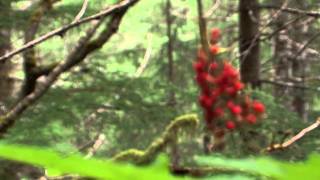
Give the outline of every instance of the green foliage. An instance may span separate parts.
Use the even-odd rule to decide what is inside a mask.
[[[40,148],[17,145],[12,145],[2,144],[0,147],[0,157],[11,160],[18,161],[44,167],[49,171],[57,175],[69,174],[78,175],[85,177],[91,177],[99,179],[110,179],[114,180],[131,179],[160,179],[158,180],[179,179],[173,176],[168,172],[167,159],[161,156],[151,165],[147,167],[137,167],[127,164],[119,164],[106,160],[92,159],[88,160],[78,155],[63,156],[50,150],[45,150]],[[319,171],[317,169],[320,164],[320,156],[314,154],[305,162],[298,162],[294,163],[277,161],[269,158],[253,158],[240,160],[228,159],[220,157],[197,157],[196,160],[202,165],[214,167],[218,167],[230,175],[213,174],[205,179],[254,179],[252,178],[287,180],[303,179],[314,180],[319,179],[320,175]]]
[[[117,164],[113,162],[106,160],[99,160],[95,159],[85,160],[82,156],[76,155],[71,155],[67,157],[60,156],[62,155],[49,150],[46,150],[34,147],[30,147],[17,145],[10,145],[2,144],[0,147],[0,157],[8,159],[23,162],[38,166],[46,167],[50,174],[50,171],[55,172],[55,174],[73,174],[80,175],[84,177],[91,177],[99,179],[113,180],[140,179],[150,180],[151,179],[179,179],[169,174],[167,167],[167,159],[162,156],[158,158],[158,160],[149,167],[135,167],[131,165],[121,164]]]
[[[254,158],[239,160],[227,159],[219,157],[198,157],[197,159],[201,165],[204,165],[227,168],[226,169],[238,171],[238,174],[250,174],[249,178],[253,176],[258,177],[263,179],[292,180],[306,179],[311,180],[316,180],[320,178],[320,172],[316,169],[320,164],[320,156],[315,154],[310,156],[306,162],[298,162],[294,163],[277,161],[266,157],[262,158]]]

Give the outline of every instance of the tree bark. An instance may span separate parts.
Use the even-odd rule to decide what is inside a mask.
[[[257,8],[258,4],[258,0],[240,0],[239,3],[239,47],[240,53],[240,68],[241,80],[245,83],[250,85],[254,88],[259,87],[260,62],[259,58],[260,54],[259,23],[260,20],[259,15],[259,9]]]

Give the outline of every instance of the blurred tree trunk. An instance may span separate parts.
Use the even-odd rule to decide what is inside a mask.
[[[255,88],[259,87],[260,61],[259,57],[260,55],[260,49],[259,26],[260,17],[259,12],[259,8],[255,8],[259,5],[258,0],[239,0],[239,39],[240,61],[240,69],[241,79],[243,82],[248,84]]]
[[[275,77],[276,81],[291,82],[300,86],[305,86],[305,79],[308,67],[307,56],[306,52],[302,52],[300,55],[296,54],[300,51],[301,47],[294,43],[304,44],[309,38],[304,35],[308,28],[307,24],[302,25],[306,18],[293,17],[293,20],[289,18],[288,14],[284,13],[280,13],[276,20],[276,25],[274,31],[281,29],[277,34],[274,39],[274,59]],[[274,93],[275,97],[283,97],[282,102],[285,106],[298,113],[299,116],[305,120],[309,117],[307,112],[308,106],[306,99],[306,93],[304,89],[289,88],[282,86],[274,86]],[[274,2],[276,7],[280,7],[283,5],[282,2]],[[295,22],[287,26],[286,24],[291,21]],[[295,3],[289,5],[289,6],[297,5],[296,1]],[[304,7],[298,6],[297,8],[302,8]],[[299,20],[293,21],[295,18]]]
[[[292,57],[291,61],[292,61],[291,65],[292,73],[292,79],[294,83],[298,83],[299,85],[304,86],[306,85],[305,80],[309,71],[310,67],[309,63],[307,59],[307,52],[303,51],[302,52],[300,47],[298,50],[293,51],[294,56]],[[308,118],[308,104],[306,91],[303,89],[297,89],[292,92],[293,97],[292,104],[293,108],[305,122]],[[298,23],[294,24],[294,28],[292,28],[295,39],[294,40],[299,42],[303,44],[307,43],[311,37],[306,32],[310,31],[310,27],[303,20]],[[307,8],[304,3],[295,2],[297,8],[303,9]]]
[[[291,49],[290,45],[286,40],[288,35],[288,31],[287,28],[282,29],[287,21],[288,20],[288,16],[284,13],[280,13],[276,20],[275,21],[275,26],[274,31],[278,31],[276,30],[281,29],[274,37],[273,51],[273,55],[275,74],[275,79],[278,80],[283,80],[287,81],[289,77],[289,69],[290,71],[289,61],[290,49]],[[287,87],[281,86],[274,86],[274,96],[277,97],[286,97],[286,95],[289,95],[289,90]],[[277,6],[282,6],[282,3],[279,1],[277,1],[273,4]],[[290,102],[288,101],[282,101],[285,102]],[[288,106],[289,104],[285,105]]]
[[[176,104],[175,91],[171,88],[173,87],[175,83],[174,79],[174,70],[173,53],[174,49],[173,48],[174,39],[172,27],[173,21],[173,17],[171,13],[172,7],[172,5],[171,0],[167,0],[165,8],[166,19],[167,27],[167,35],[168,39],[167,48],[168,68],[168,79],[170,86],[168,105],[174,107]],[[171,164],[174,168],[179,166],[179,159],[180,159],[177,142],[172,144],[171,157]]]
[[[11,5],[10,1],[5,0],[7,1],[0,1],[0,5],[1,9],[0,14],[0,19],[2,19],[0,23],[0,56],[1,56],[8,52],[11,48],[11,44],[10,40],[11,34],[10,30],[8,17],[10,17],[10,13]],[[6,105],[9,98],[11,94],[13,89],[13,85],[14,81],[9,77],[9,75],[12,69],[12,65],[9,60],[3,64],[0,64],[0,106]],[[0,112],[1,114],[1,109]]]
[[[173,42],[174,40],[172,28],[173,21],[173,17],[171,13],[172,7],[171,1],[169,0],[167,0],[165,8],[166,19],[167,27],[167,35],[168,39],[167,48],[168,68],[168,78],[171,89],[174,84],[174,71],[173,52]],[[169,93],[169,97],[168,104],[172,106],[174,106],[176,103],[174,90],[170,90]]]

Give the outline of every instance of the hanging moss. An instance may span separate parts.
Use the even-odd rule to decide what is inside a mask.
[[[197,126],[199,122],[197,115],[193,114],[188,114],[190,115],[185,115],[178,117],[171,122],[166,128],[162,135],[151,143],[147,149],[143,151],[142,150],[132,149],[127,150],[119,153],[113,157],[114,162],[115,161],[124,161],[129,162],[140,165],[145,164],[147,164],[153,161],[159,153],[164,151],[166,147],[170,146],[171,147],[177,143],[177,139],[178,137],[177,135],[179,131],[190,131],[194,130]]]

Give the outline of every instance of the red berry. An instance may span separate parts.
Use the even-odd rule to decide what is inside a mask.
[[[211,96],[212,98],[216,98],[220,96],[221,94],[221,93],[220,89],[215,89],[214,91],[213,89]]]
[[[219,65],[215,62],[214,62],[210,64],[209,67],[210,70],[216,70],[218,66]]]
[[[223,73],[223,77],[224,76],[231,78],[236,78],[238,77],[238,73],[231,64],[227,63],[224,63]]]
[[[230,120],[226,122],[226,128],[230,130],[236,129],[235,128],[236,126],[234,122]]]
[[[227,102],[227,107],[231,109],[232,108],[235,106],[234,102],[230,100]]]
[[[206,78],[208,74],[204,72],[197,74],[196,79],[197,83],[201,86],[205,84],[206,82]]]
[[[205,63],[204,61],[198,61],[194,63],[193,66],[194,70],[198,73],[203,72],[206,64]]]
[[[247,115],[247,117],[245,119],[248,123],[253,124],[255,124],[257,120],[256,116],[254,114],[251,114]]]
[[[234,89],[237,91],[242,90],[240,89],[244,88],[244,84],[238,81],[234,83]]]
[[[265,111],[265,107],[261,102],[255,101],[254,101],[252,105],[253,109],[256,113],[264,113]]]
[[[221,87],[222,86],[228,85],[229,81],[228,77],[223,75],[221,75],[217,77],[215,82]]]
[[[208,96],[206,95],[201,95],[199,98],[199,102],[202,107],[207,109],[211,107],[213,103],[212,99]]]
[[[231,96],[235,96],[237,92],[237,90],[233,87],[230,87],[226,88],[226,93]]]
[[[211,83],[214,83],[216,81],[214,77],[208,74],[206,77],[206,80]]]
[[[218,53],[220,49],[217,45],[212,45],[210,48],[210,52],[214,55],[218,54]]]
[[[238,105],[236,105],[232,107],[231,106],[230,110],[233,115],[240,115],[242,111],[242,108]]]
[[[211,34],[210,39],[212,42],[213,43],[215,43],[219,40],[221,32],[220,33],[220,29],[216,28],[212,28],[211,30]]]

